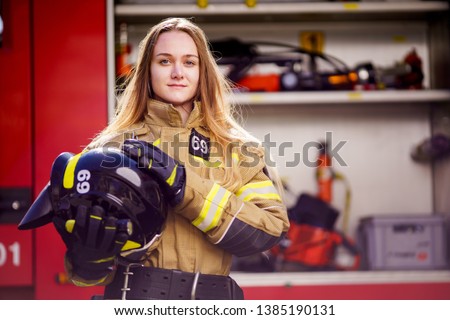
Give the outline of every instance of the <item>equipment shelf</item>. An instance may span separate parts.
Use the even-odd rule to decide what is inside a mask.
[[[220,4],[211,4],[204,8],[200,8],[194,4],[163,5],[153,4],[119,4],[115,6],[115,13],[116,17],[138,16],[171,15],[169,16],[180,15],[184,16],[191,15],[226,15],[291,14],[295,13],[300,14],[337,14],[382,13],[383,15],[390,12],[393,13],[405,14],[413,12],[429,12],[444,11],[449,8],[448,2],[442,1],[409,1],[405,2],[349,2],[339,3],[321,2],[299,3],[259,3],[254,7],[248,7],[242,3]]]
[[[290,105],[313,104],[337,104],[360,103],[419,103],[446,102],[450,101],[450,90],[387,90],[383,91],[335,91],[281,92],[271,93],[263,92],[241,93],[235,93],[233,97],[235,102],[241,105],[275,105],[279,104]]]

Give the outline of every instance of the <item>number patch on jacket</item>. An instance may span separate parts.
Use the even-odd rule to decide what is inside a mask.
[[[194,129],[193,128],[190,135],[189,152],[191,155],[200,157],[204,159],[205,160],[209,160],[210,152],[210,139],[204,136],[199,133]]]

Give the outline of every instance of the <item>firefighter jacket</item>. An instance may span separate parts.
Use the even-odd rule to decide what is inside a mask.
[[[223,165],[218,154],[214,154],[208,128],[202,119],[200,103],[196,103],[184,126],[178,110],[173,106],[154,100],[149,100],[144,121],[135,125],[128,131],[113,138],[109,142],[113,146],[120,146],[124,140],[131,137],[152,143],[184,165],[186,170],[186,182],[184,199],[175,207],[170,207],[164,229],[160,237],[151,245],[146,254],[145,265],[162,268],[219,275],[228,275],[230,271],[232,255],[243,256],[265,251],[275,245],[288,230],[289,224],[286,208],[265,170],[264,153],[260,147],[251,146],[244,152],[239,148],[234,148],[232,161],[239,161],[240,165],[241,184],[234,190],[228,190],[217,183],[223,175]],[[212,172],[214,179],[210,179]]]

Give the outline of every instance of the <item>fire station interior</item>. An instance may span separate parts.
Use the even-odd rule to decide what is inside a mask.
[[[33,230],[19,231],[16,226],[48,180],[52,162],[63,151],[78,153],[114,114],[116,88],[136,60],[139,42],[152,25],[169,16],[192,17],[206,32],[221,69],[237,84],[233,97],[242,114],[244,127],[263,142],[269,150],[283,180],[291,227],[287,238],[267,253],[233,260],[232,276],[243,289],[247,299],[450,299],[449,231],[450,205],[450,64],[449,1],[393,0],[329,1],[323,0],[233,1],[81,0],[77,1],[23,0],[0,0],[0,144],[2,148],[0,171],[0,299],[87,299],[103,291],[101,287],[79,288],[69,282],[63,266],[64,246],[52,224]]]

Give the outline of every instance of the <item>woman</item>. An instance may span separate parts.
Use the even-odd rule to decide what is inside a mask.
[[[211,299],[243,299],[241,290],[229,277],[232,255],[243,256],[265,251],[277,243],[289,226],[286,209],[277,190],[268,175],[262,148],[258,148],[252,137],[233,120],[230,107],[227,101],[231,87],[216,64],[203,31],[189,20],[181,18],[169,18],[154,26],[141,43],[136,66],[118,103],[118,111],[115,118],[92,142],[87,148],[123,145],[123,151],[136,159],[146,147],[154,149],[173,164],[172,185],[165,185],[163,189],[170,200],[170,207],[163,233],[147,250],[142,263],[144,267],[131,268],[134,278],[143,270],[151,270],[151,276],[156,279],[145,284],[137,280],[130,285],[128,298]],[[108,284],[105,298],[120,298],[124,277],[120,268],[116,273],[93,275],[87,279],[79,276],[75,270],[71,270],[72,279],[81,285]],[[138,282],[145,294],[132,293]],[[166,277],[171,284],[161,284]],[[215,284],[223,284],[226,288],[217,288]],[[160,290],[152,287],[157,287],[160,274]]]

